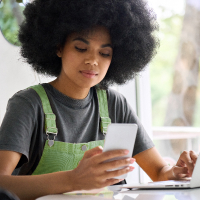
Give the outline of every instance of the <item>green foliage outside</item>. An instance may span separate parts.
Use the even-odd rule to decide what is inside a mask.
[[[172,89],[172,84],[174,72],[174,66],[178,52],[179,48],[180,37],[184,15],[177,14],[172,11],[170,17],[164,17],[159,19],[160,30],[158,35],[160,40],[160,47],[156,56],[150,64],[150,69],[151,89],[152,111],[152,126],[163,126],[166,115],[166,110],[168,102],[169,95]],[[200,112],[198,112],[200,109],[200,81],[199,83],[196,100],[196,108],[194,114],[193,123],[193,127],[199,127]],[[160,8],[164,11],[165,8]],[[169,9],[167,13],[170,13]]]
[[[152,108],[152,120],[153,126],[163,126],[166,113],[166,109],[168,101],[168,96],[171,91],[172,86],[173,74],[174,73],[173,68],[178,52],[179,46],[179,40],[182,26],[183,16],[176,14],[172,14],[170,17],[166,18],[159,19],[160,30],[158,35],[160,40],[160,47],[156,56],[150,64],[150,72],[151,86]]]
[[[13,13],[12,10],[12,8],[11,1],[7,0],[3,0],[0,5],[0,27],[3,34],[6,39],[11,43],[18,46],[20,45],[17,35],[18,35],[19,26],[17,22],[16,18]],[[21,14],[24,8],[23,6],[20,6],[21,12]]]

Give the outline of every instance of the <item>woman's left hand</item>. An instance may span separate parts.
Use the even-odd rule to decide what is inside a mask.
[[[191,177],[193,172],[194,166],[195,166],[198,155],[193,151],[183,151],[180,156],[175,166],[173,166],[171,170],[173,178],[174,179],[180,179],[188,177]]]

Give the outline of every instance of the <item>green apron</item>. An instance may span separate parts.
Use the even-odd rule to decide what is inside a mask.
[[[33,175],[45,174],[55,172],[72,170],[77,167],[80,161],[83,157],[85,151],[94,148],[98,146],[103,146],[105,140],[93,141],[86,143],[70,143],[55,141],[55,138],[58,132],[56,125],[56,117],[51,108],[49,100],[46,93],[44,89],[41,85],[36,85],[29,87],[35,90],[40,97],[42,103],[43,109],[45,116],[45,131],[47,136],[47,140],[45,143],[44,150],[38,165],[35,170],[32,174]],[[107,95],[105,90],[101,90],[97,85],[96,88],[98,98],[100,116],[101,120],[100,123],[101,127],[101,131],[104,135],[106,134],[108,125],[111,123],[108,112]],[[54,139],[52,141],[49,137],[49,133],[54,135]]]

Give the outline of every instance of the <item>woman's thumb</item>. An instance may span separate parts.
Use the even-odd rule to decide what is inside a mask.
[[[101,154],[103,151],[103,147],[102,146],[98,146],[85,152],[83,158],[89,158],[98,154]]]

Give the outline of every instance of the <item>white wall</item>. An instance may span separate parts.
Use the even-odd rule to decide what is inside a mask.
[[[32,85],[38,84],[39,82],[39,76],[35,73],[33,71],[27,63],[25,63],[20,55],[20,48],[9,43],[4,37],[1,31],[0,32],[0,125],[1,123],[3,118],[6,110],[6,107],[8,99],[13,96],[13,94],[20,90],[24,89]],[[40,81],[42,78],[41,82],[45,82],[45,78],[40,76]]]
[[[25,88],[38,82],[34,74],[28,65],[24,63],[19,55],[19,47],[17,47],[11,44],[6,40],[2,34],[1,30],[0,33],[0,124],[5,113],[7,102],[10,97],[15,93],[20,90]]]

